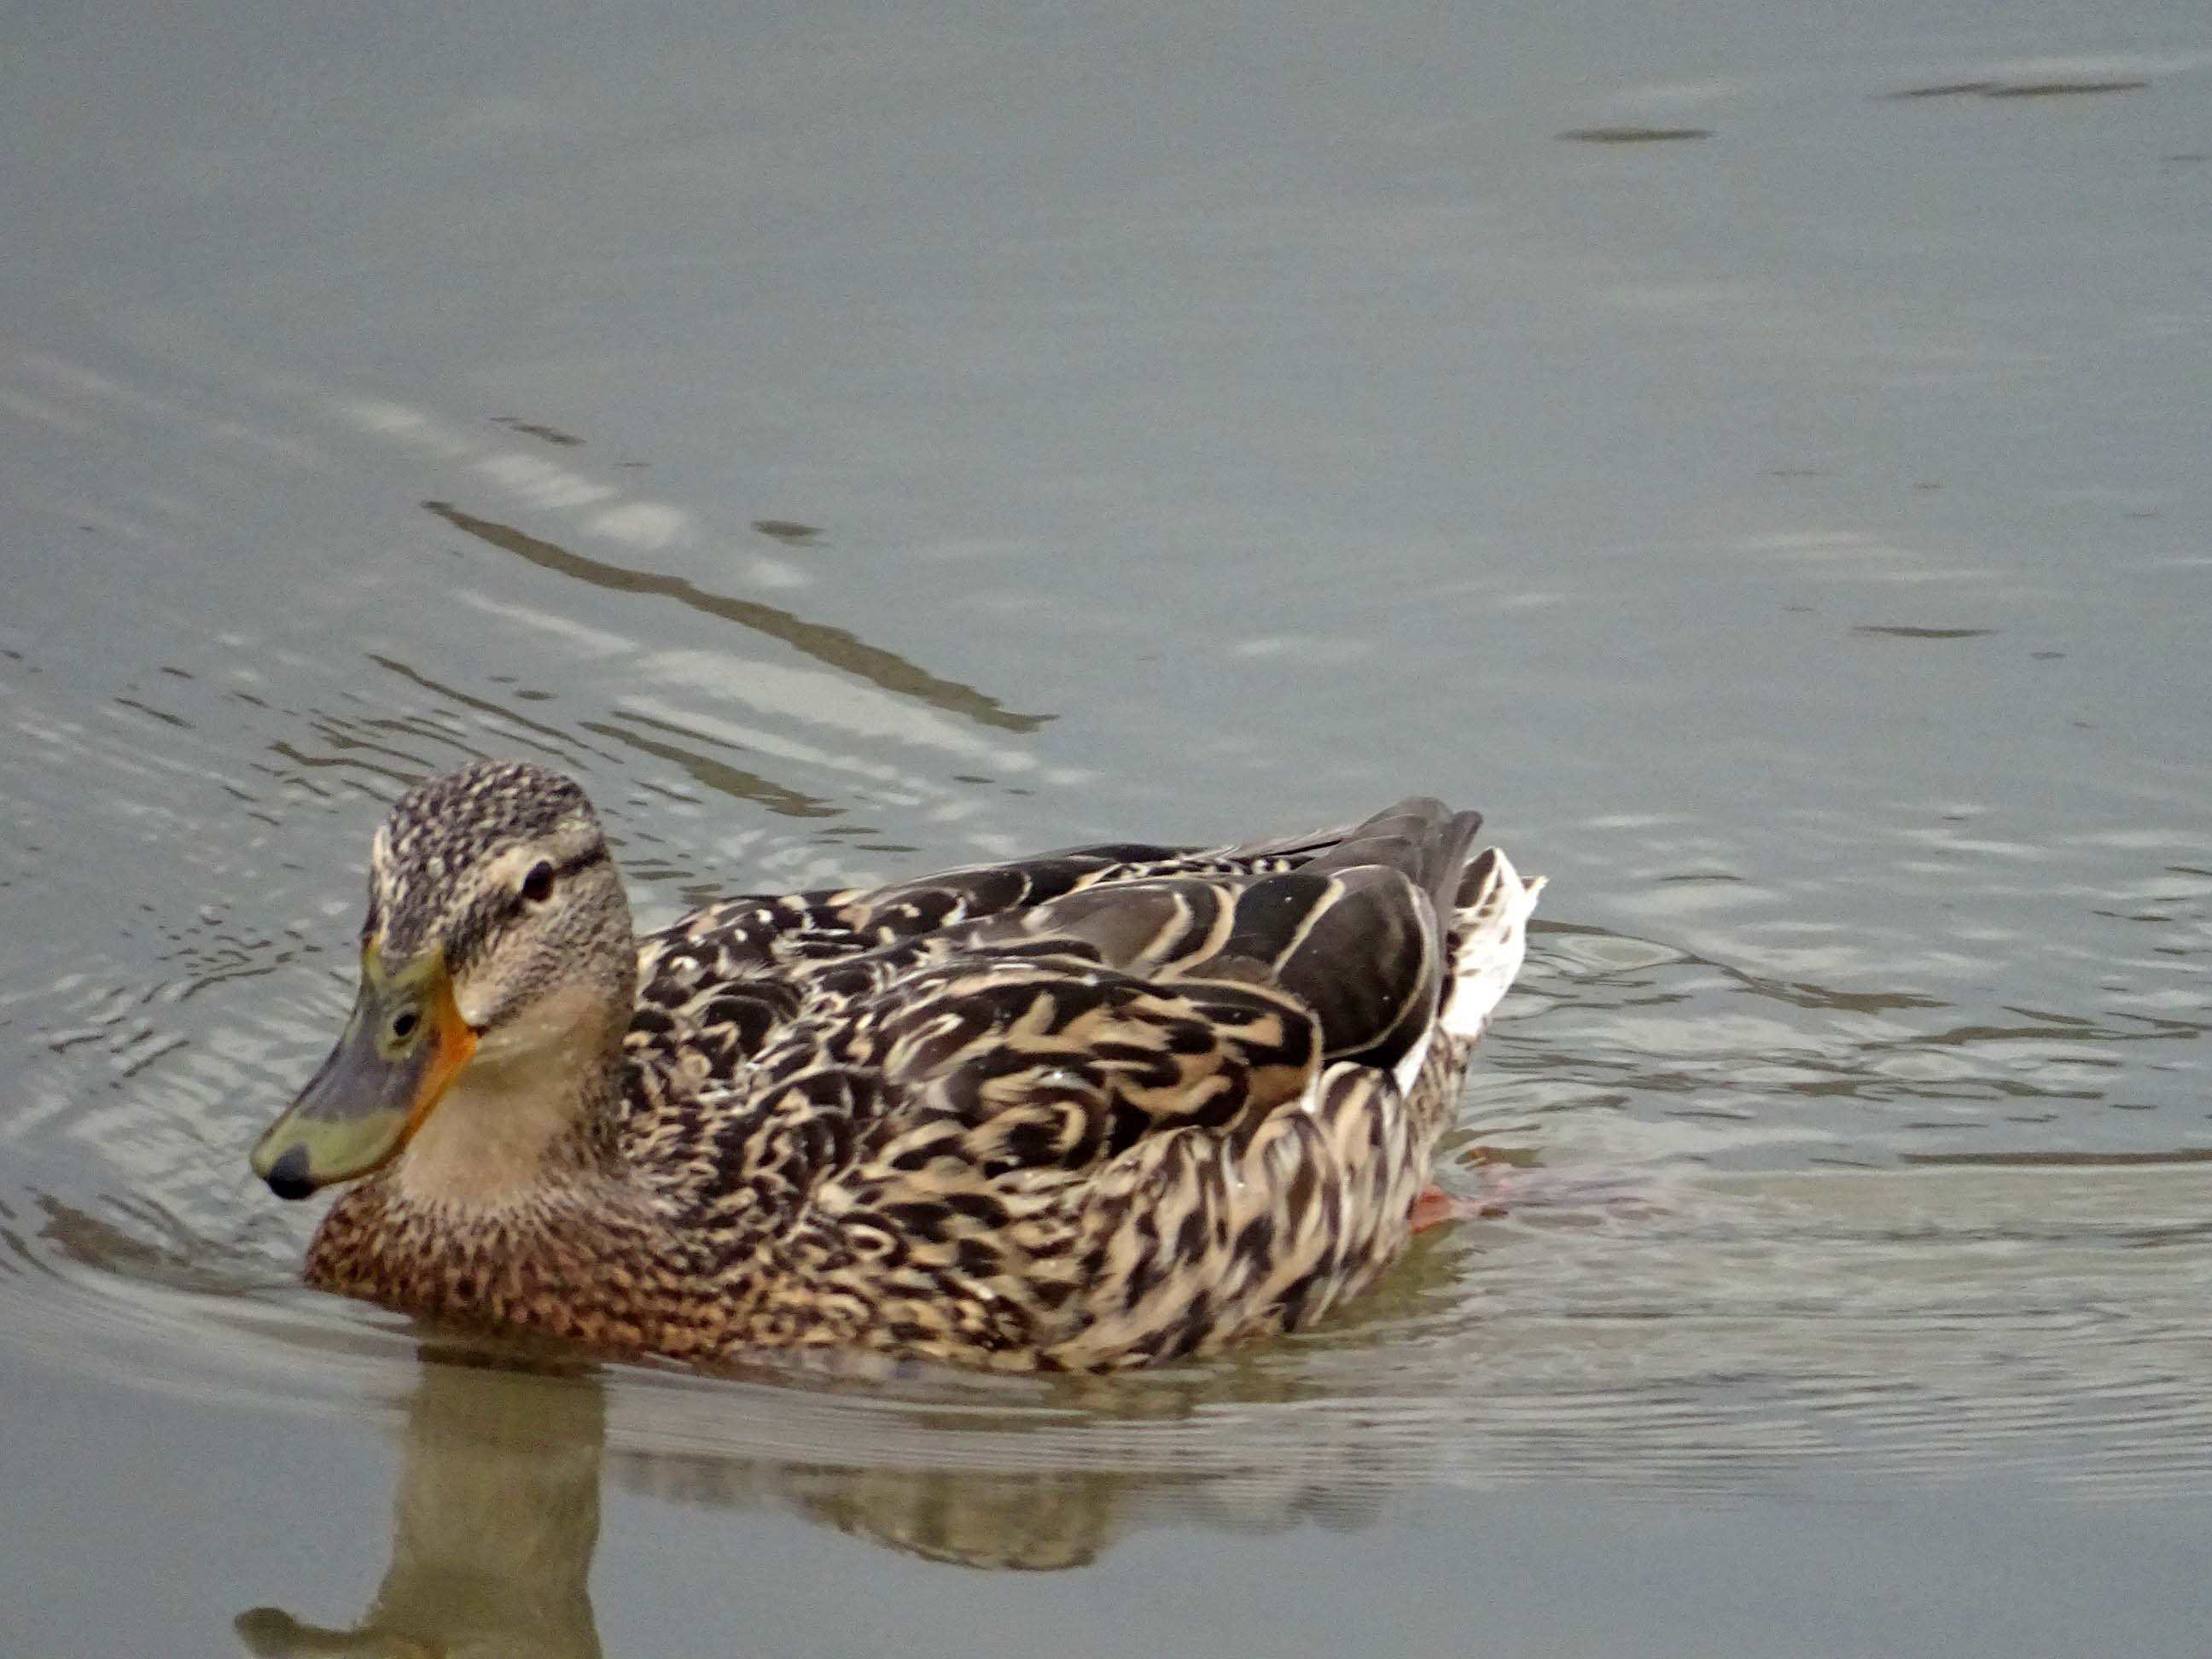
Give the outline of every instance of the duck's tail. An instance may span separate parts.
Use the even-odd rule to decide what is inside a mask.
[[[1445,988],[1438,1024],[1447,1035],[1464,1044],[1473,1044],[1517,974],[1524,958],[1528,923],[1547,878],[1541,876],[1523,879],[1502,850],[1492,847],[1468,863],[1455,889],[1449,921],[1450,978]]]

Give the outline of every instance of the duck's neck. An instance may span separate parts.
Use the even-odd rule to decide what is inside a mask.
[[[319,1227],[306,1267],[310,1283],[424,1315],[538,1330],[604,1347],[682,1352],[704,1339],[685,1334],[698,1314],[684,1243],[660,1197],[622,1157],[620,1031],[583,1008],[549,1009],[535,1030],[489,1036],[392,1164],[342,1195]]]
[[[550,1189],[601,1176],[621,1182],[631,1175],[619,1153],[621,1037],[602,1011],[583,999],[556,998],[525,1027],[488,1033],[471,1060],[392,1165],[388,1181],[395,1195],[409,1204],[433,1206],[464,1212],[495,1213],[527,1203]]]

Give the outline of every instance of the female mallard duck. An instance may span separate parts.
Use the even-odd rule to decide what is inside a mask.
[[[358,1000],[337,1048],[253,1151],[253,1169],[283,1198],[358,1179],[322,1220],[307,1259],[310,1283],[413,1312],[544,1332],[608,1350],[708,1360],[762,1347],[840,1346],[1012,1369],[1132,1365],[1306,1324],[1370,1281],[1405,1244],[1474,1042],[1519,967],[1536,891],[1496,849],[1469,856],[1480,817],[1411,799],[1352,829],[1205,851],[1106,844],[887,886],[722,901],[639,943],[604,834],[580,787],[533,764],[479,763],[408,790],[374,840]]]

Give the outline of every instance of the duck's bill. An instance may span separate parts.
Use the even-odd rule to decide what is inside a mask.
[[[280,1198],[301,1199],[324,1187],[366,1176],[396,1155],[428,1116],[476,1048],[477,1035],[459,1015],[443,964],[432,961],[388,978],[380,973],[374,951],[365,951],[361,989],[345,1033],[292,1106],[266,1131],[252,1152],[252,1168]]]

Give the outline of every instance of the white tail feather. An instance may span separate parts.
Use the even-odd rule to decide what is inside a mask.
[[[1443,1031],[1468,1042],[1476,1039],[1521,968],[1525,952],[1527,924],[1546,879],[1540,876],[1523,881],[1503,851],[1498,851],[1494,865],[1474,901],[1457,912],[1453,923],[1457,934],[1453,985],[1438,1021]]]

